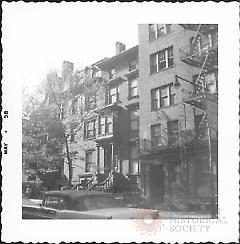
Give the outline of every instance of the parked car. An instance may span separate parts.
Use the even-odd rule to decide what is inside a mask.
[[[153,219],[159,218],[159,214],[157,210],[130,208],[123,203],[119,200],[115,199],[111,194],[95,191],[88,191],[84,190],[80,191],[68,190],[62,191],[55,191],[45,192],[42,203],[37,206],[35,205],[27,205],[23,202],[23,218],[30,218],[61,219],[130,219],[143,218],[144,214],[149,216],[150,214]]]

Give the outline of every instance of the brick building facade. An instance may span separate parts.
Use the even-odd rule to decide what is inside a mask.
[[[205,94],[210,94],[215,102],[217,95],[217,25],[208,25],[144,24],[139,26],[139,45],[126,50],[122,43],[116,43],[116,55],[111,58],[104,59],[91,66],[88,71],[92,77],[98,76],[107,81],[107,86],[96,96],[84,94],[84,103],[88,106],[96,106],[96,110],[85,120],[84,127],[73,139],[71,145],[77,155],[73,158],[73,183],[88,182],[97,175],[98,181],[104,181],[112,171],[120,172],[134,183],[138,188],[143,196],[150,199],[154,202],[176,201],[180,204],[187,205],[192,202],[208,202],[210,198],[217,194],[216,177],[217,173],[217,126],[210,128],[207,116],[207,108],[208,101]],[[217,115],[213,119],[217,125]],[[69,172],[65,166],[65,175]],[[101,105],[97,100],[101,97]]]

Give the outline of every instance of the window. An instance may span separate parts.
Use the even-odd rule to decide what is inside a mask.
[[[115,87],[110,87],[107,95],[107,99],[106,100],[107,104],[112,104],[118,101],[119,101],[119,87],[117,86],[113,86]]]
[[[86,174],[87,172],[91,172],[92,168],[92,163],[93,165],[92,158],[92,151],[88,152],[86,152],[85,168],[85,170]]]
[[[106,116],[106,122],[105,133],[108,134],[114,132],[112,131],[113,129],[113,117],[111,116]]]
[[[113,79],[116,78],[116,70],[114,68],[110,70],[109,73],[109,79]]]
[[[159,124],[155,125],[152,125],[151,128],[151,132],[152,146],[154,147],[158,147],[162,145],[163,145],[163,137],[161,131],[161,125]]]
[[[85,96],[85,109],[88,110],[92,109],[96,107],[96,95],[94,94],[89,94]]]
[[[152,108],[153,110],[168,106],[176,104],[176,94],[173,84],[169,84],[169,85],[154,89],[151,92]]]
[[[72,111],[72,115],[76,114],[77,112],[77,104],[78,100],[76,99],[72,101],[72,108],[71,106]]]
[[[176,143],[177,141],[178,143],[179,134],[178,123],[177,119],[176,121],[170,121],[167,123],[168,133],[168,144],[171,145]]]
[[[105,134],[105,117],[100,117],[99,122],[99,133],[100,135]]]
[[[93,121],[85,122],[84,126],[85,132],[85,139],[94,138],[95,136],[95,120],[91,120]]]
[[[109,115],[105,116],[101,116],[99,119],[99,135],[112,134],[113,132],[113,117],[112,115]]]
[[[168,48],[160,51],[156,53],[150,55],[150,74],[158,72],[165,69],[165,68],[172,67],[173,65],[173,48],[172,46]]]
[[[217,93],[217,74],[216,72],[213,72],[206,74],[205,78],[205,82],[207,90],[209,93],[213,94]]]
[[[169,33],[170,31],[170,26],[172,25],[168,24],[150,24],[149,27],[149,40],[153,40],[163,36]]]
[[[137,145],[133,144],[135,145],[130,145],[130,173],[135,174],[139,173],[139,166],[138,153],[138,149]]]
[[[137,85],[138,87],[137,79],[135,78],[130,80],[129,81],[129,99],[134,98],[136,98],[138,95],[138,89]]]
[[[209,33],[207,34],[203,34],[197,38],[195,43],[192,43],[192,42],[194,39],[194,37],[191,38],[191,43],[193,44],[192,48],[193,50],[196,49],[199,53],[199,51],[208,50],[208,49],[213,47],[217,47],[217,39],[218,41],[217,33]]]
[[[137,65],[137,61],[135,60],[133,60],[129,62],[129,71],[135,70]]]
[[[129,111],[130,125],[130,131],[138,131],[139,129],[139,120],[138,111],[137,109],[133,109]]]
[[[217,93],[217,72],[212,72],[206,73],[204,77],[203,74],[197,81],[198,75],[194,75],[193,78],[193,82],[198,86],[195,86],[195,90],[196,94],[201,93],[199,94],[204,93],[205,89],[208,93],[213,94]]]

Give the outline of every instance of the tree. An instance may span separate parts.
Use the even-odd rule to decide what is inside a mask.
[[[54,169],[58,168],[59,161],[61,161],[62,151],[61,128],[55,123],[55,119],[51,115],[48,109],[43,107],[37,98],[26,93],[25,100],[23,106],[22,129],[22,150],[23,166],[23,170],[27,169],[33,169],[37,172],[42,172],[50,169]]]
[[[47,74],[46,82],[45,101],[45,107],[49,109],[53,115],[54,120],[52,126],[61,129],[61,139],[63,143],[63,150],[65,161],[68,165],[69,179],[69,185],[72,181],[72,158],[75,152],[71,148],[71,140],[83,129],[84,121],[88,118],[95,115],[99,107],[102,106],[105,96],[105,91],[106,81],[100,77],[95,76],[99,69],[96,67],[86,67],[84,71],[82,72],[77,71],[71,74],[63,74],[60,78],[55,71]]]

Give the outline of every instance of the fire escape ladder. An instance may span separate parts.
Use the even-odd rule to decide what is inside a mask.
[[[199,74],[196,81],[196,86],[197,88],[201,86],[202,86],[204,90],[205,86],[205,76],[207,69],[205,69],[205,65],[207,61],[209,53],[207,51],[207,54],[204,61],[199,73]],[[196,90],[201,91],[199,92],[203,93],[204,96],[205,92],[203,92],[199,89]],[[199,81],[203,81],[203,83],[201,82]]]
[[[203,125],[205,120],[206,120],[206,115],[207,117],[206,111],[203,116],[199,125],[199,128],[202,128],[202,126],[205,126]]]
[[[192,45],[195,44],[195,40],[199,39],[197,38],[199,33],[200,33],[201,24],[199,24],[196,32],[194,37],[192,41]]]

